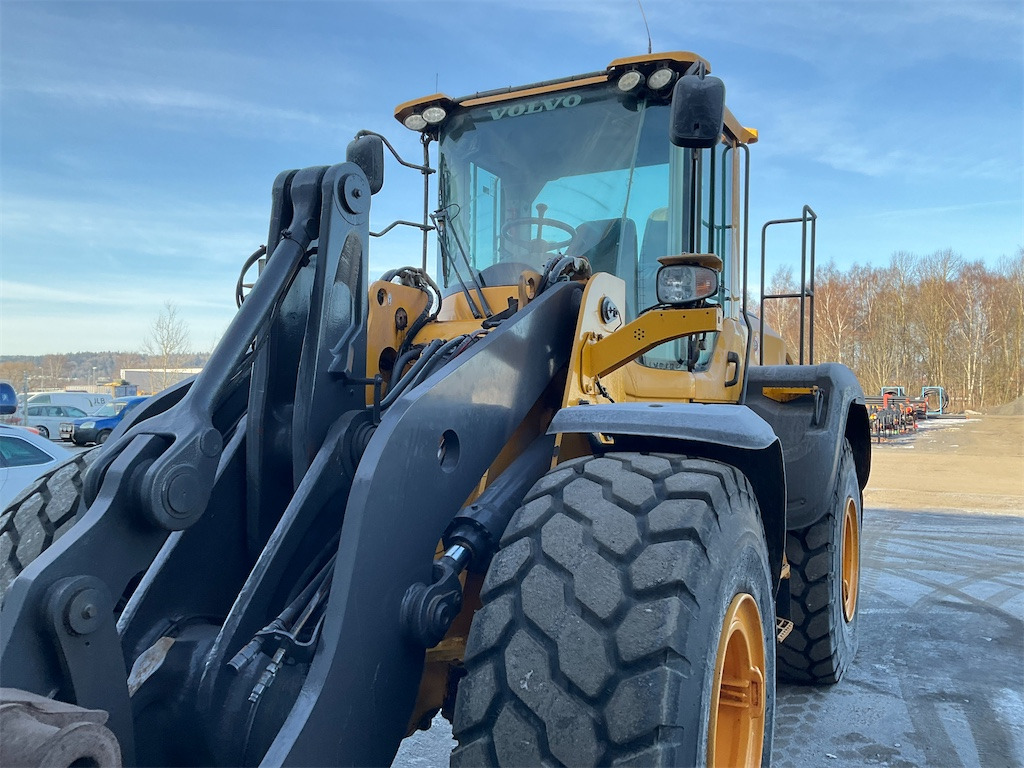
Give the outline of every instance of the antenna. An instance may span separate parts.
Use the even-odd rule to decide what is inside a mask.
[[[652,54],[652,44],[650,30],[642,4],[641,0],[637,0],[638,5],[644,22],[647,33],[648,41],[648,54]]]

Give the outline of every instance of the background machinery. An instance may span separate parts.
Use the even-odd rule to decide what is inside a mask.
[[[745,312],[748,159],[757,136],[724,108],[724,87],[698,55],[671,52],[617,60],[599,72],[454,99],[439,94],[400,105],[395,117],[422,136],[424,185],[436,177],[440,205],[423,220],[424,263],[367,280],[370,198],[382,189],[385,139],[365,131],[350,145],[347,163],[283,172],[274,183],[266,264],[202,374],[147,401],[97,450],[52,474],[0,516],[0,660],[5,765],[388,765],[401,739],[441,711],[455,722],[454,765],[768,764],[777,676],[822,684],[839,680],[856,651],[861,494],[869,474],[870,442],[862,391],[848,368],[831,364],[787,365],[785,344]],[[429,230],[439,237],[437,280],[425,271]]]

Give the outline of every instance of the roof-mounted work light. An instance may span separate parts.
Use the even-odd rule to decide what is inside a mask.
[[[617,86],[621,91],[626,92],[630,91],[637,87],[643,81],[643,76],[638,70],[630,70],[621,75],[617,82]]]
[[[658,91],[663,89],[671,83],[675,76],[673,70],[666,68],[660,68],[653,72],[648,79],[648,86],[653,90]]]

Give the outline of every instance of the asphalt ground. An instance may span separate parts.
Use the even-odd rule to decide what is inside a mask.
[[[781,768],[879,766],[1024,766],[1024,517],[945,513],[868,508],[864,513],[858,657],[841,683],[825,688],[779,685],[773,763]],[[447,722],[437,717],[433,728],[405,740],[392,766],[446,766],[453,743]]]

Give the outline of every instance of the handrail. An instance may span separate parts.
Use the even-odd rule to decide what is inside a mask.
[[[816,225],[817,215],[808,205],[804,205],[800,217],[794,218],[770,220],[763,225],[761,236],[760,288],[761,308],[759,322],[759,365],[764,363],[764,301],[771,299],[800,298],[799,364],[804,364],[805,336],[808,340],[808,348],[807,363],[813,365],[815,288],[814,284],[815,264]],[[765,294],[766,240],[768,226],[800,223],[802,228],[800,289],[799,293]],[[808,228],[810,232],[810,246],[808,254]],[[807,310],[809,302],[809,318]]]

